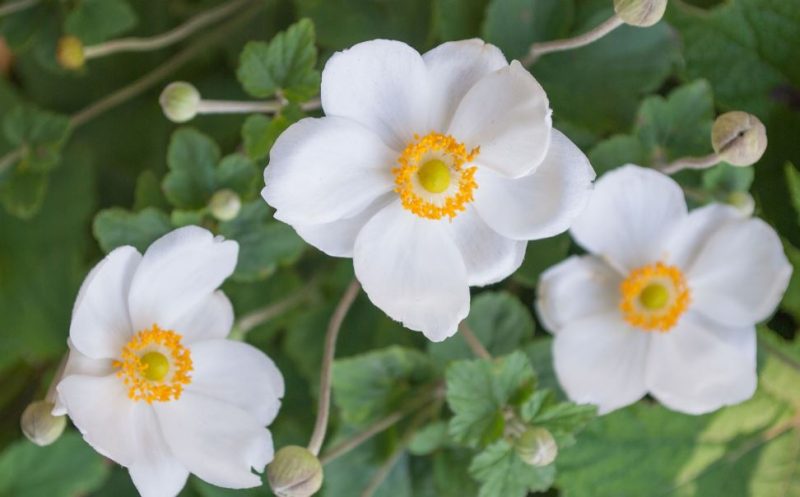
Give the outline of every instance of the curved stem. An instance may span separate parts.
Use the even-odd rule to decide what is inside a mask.
[[[520,61],[524,66],[528,66],[536,62],[538,58],[545,54],[573,49],[585,46],[605,36],[624,23],[615,13],[613,16],[598,26],[587,32],[577,36],[570,38],[538,43],[532,45],[527,55]]]
[[[463,320],[459,325],[459,331],[469,347],[478,358],[492,360],[492,354],[487,350],[474,333],[470,326]]]
[[[32,7],[39,3],[40,0],[20,0],[16,2],[11,2],[0,6],[0,17],[12,14]]]
[[[147,38],[126,38],[105,42],[101,44],[90,46],[84,48],[84,55],[87,60],[102,57],[121,52],[137,52],[158,50],[180,41],[212,23],[233,13],[252,0],[238,0],[207,11],[192,18],[183,24],[163,34]]]
[[[682,158],[668,164],[660,169],[660,171],[666,174],[674,174],[687,169],[700,170],[712,167],[721,162],[721,158],[715,152],[709,155],[701,157],[692,157]]]
[[[260,325],[281,315],[309,298],[309,294],[312,290],[313,284],[308,284],[299,291],[283,299],[260,308],[245,315],[239,320],[235,327],[237,334],[243,337],[251,330]]]
[[[330,407],[332,371],[336,342],[341,326],[360,289],[359,281],[353,280],[350,284],[341,298],[330,320],[327,331],[321,369],[319,399],[317,416],[313,432],[307,448],[315,455],[319,454],[327,429]]]
[[[65,370],[69,355],[68,351],[61,359],[43,400],[54,403],[56,396],[56,389],[62,377]]]
[[[255,113],[263,113],[272,114],[281,111],[286,105],[286,101],[282,99],[278,99],[266,101],[237,101],[205,100],[200,101],[198,108],[198,114]],[[319,98],[314,98],[300,105],[301,109],[305,111],[319,109],[321,104]]]

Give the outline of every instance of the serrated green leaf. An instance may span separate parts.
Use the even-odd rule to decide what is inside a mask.
[[[259,42],[249,42],[242,51],[237,75],[245,90],[254,97],[263,98],[271,96],[280,91],[290,100],[301,101],[311,98],[319,91],[320,75],[315,68],[317,56],[313,23],[307,19],[303,19],[289,27],[286,31],[278,34],[269,43]]]
[[[173,228],[168,216],[164,213],[154,208],[146,208],[137,212],[132,212],[119,208],[111,208],[99,212],[94,219],[93,228],[93,233],[103,251],[107,253],[118,247],[128,245],[132,246],[141,252],[145,251],[150,244],[168,232]]]
[[[565,233],[560,235],[546,239],[529,242],[527,245],[525,257],[522,265],[512,276],[513,280],[526,286],[533,287],[538,284],[539,275],[545,270],[563,259],[567,256],[571,243],[569,235]]]
[[[422,389],[430,387],[434,372],[433,366],[429,358],[417,350],[396,346],[335,361],[333,371],[333,384],[334,400],[344,420],[350,424],[361,425],[370,423],[396,410],[407,406],[408,402],[417,399]]]
[[[567,36],[573,23],[574,9],[573,0],[491,0],[486,11],[486,17],[483,27],[484,38],[499,47],[509,59],[521,59],[526,55],[533,43],[548,40],[563,38]]]
[[[259,178],[259,173],[254,163],[248,158],[240,154],[231,154],[222,159],[215,171],[215,179],[217,190],[225,188],[232,190],[238,194],[240,198],[246,201],[252,199],[256,191]]]
[[[512,445],[505,440],[499,440],[485,449],[474,458],[470,466],[470,472],[481,484],[478,497],[524,497],[530,492],[547,490],[553,483],[555,476],[555,468],[552,464],[544,467],[538,467],[527,465],[517,455]]]
[[[192,128],[181,128],[172,135],[167,154],[167,160],[169,171],[163,181],[163,189],[167,198],[176,207],[184,209],[195,209],[204,207],[216,188],[216,177],[215,169],[220,157],[220,150],[216,143],[209,137]]]
[[[220,224],[219,233],[227,238],[236,240],[239,244],[239,255],[236,269],[232,277],[238,281],[254,281],[265,278],[274,273],[278,266],[291,264],[299,258],[306,246],[302,239],[288,225],[272,220],[267,206],[260,198],[250,203],[243,205],[239,214],[235,219]]]
[[[21,105],[6,114],[3,120],[3,131],[9,144],[23,149],[23,154],[15,167],[33,171],[42,172],[50,170],[59,162],[61,149],[69,134],[69,119],[65,116],[42,110],[26,105]]]
[[[446,372],[447,390],[447,402],[454,415],[450,422],[450,433],[453,438],[471,446],[485,445],[493,441],[503,433],[503,409],[508,406],[517,393],[529,391],[536,380],[534,372],[526,356],[519,351],[507,356],[493,361],[483,360],[464,360],[451,363]]]
[[[70,497],[87,493],[100,486],[108,473],[110,467],[105,464],[103,458],[87,445],[77,433],[66,433],[54,444],[45,448],[39,447],[26,440],[20,441],[6,448],[0,456],[0,497],[40,497],[45,495],[55,497]]]
[[[596,406],[585,404],[577,404],[570,402],[559,402],[550,391],[537,390],[520,408],[520,413],[523,420],[533,425],[545,428],[553,435],[560,449],[573,445],[575,441],[575,434],[582,430],[589,422],[597,416],[597,410]]]
[[[99,43],[122,33],[136,25],[137,21],[136,13],[125,0],[80,0],[75,8],[70,12],[65,21],[65,28],[66,32],[81,39],[83,43],[88,45]]]
[[[487,292],[481,294],[473,300],[467,322],[483,345],[494,355],[502,355],[511,353],[524,341],[533,337],[534,324],[527,307],[511,294],[504,292]],[[442,342],[430,342],[427,347],[431,355],[441,362],[474,357],[471,350],[461,335],[457,334]]]
[[[48,174],[16,167],[5,179],[0,185],[0,201],[7,212],[21,219],[29,219],[38,212],[44,200],[48,184]]]

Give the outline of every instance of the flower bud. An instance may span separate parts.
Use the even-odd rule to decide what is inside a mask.
[[[525,463],[534,466],[545,466],[550,464],[555,460],[558,453],[558,447],[553,437],[549,431],[540,427],[533,427],[527,429],[515,442],[515,448],[518,455]]]
[[[616,13],[626,24],[639,27],[648,27],[653,25],[661,20],[665,12],[667,4],[667,0],[614,0],[614,7]]]
[[[748,217],[753,215],[755,208],[755,199],[747,192],[736,191],[729,194],[726,200],[728,204],[736,208],[743,216]]]
[[[181,123],[189,121],[197,115],[201,99],[199,91],[192,85],[186,82],[173,82],[166,86],[160,95],[159,102],[162,108],[164,115],[171,121],[177,123]]]
[[[322,467],[317,457],[312,454],[308,449],[298,446],[287,446],[280,449],[276,454],[274,459],[267,468],[267,474],[270,486],[275,494],[279,497],[310,497],[320,489],[323,479]]]
[[[62,434],[66,426],[66,416],[53,416],[51,413],[54,407],[54,403],[44,400],[33,402],[27,406],[22,415],[21,420],[21,428],[26,437],[35,444],[41,446],[46,446],[56,441]]]
[[[74,36],[67,35],[59,38],[56,49],[56,57],[59,64],[64,68],[70,70],[77,70],[82,68],[85,63],[85,59],[84,46],[80,39]]]
[[[712,131],[712,146],[721,159],[735,166],[750,166],[759,160],[767,148],[767,140],[766,129],[759,119],[752,115],[741,111],[734,111],[720,115],[713,124]]]
[[[223,189],[214,193],[209,203],[209,209],[212,215],[217,219],[221,221],[228,221],[236,218],[241,208],[241,201],[237,193],[229,189]]]

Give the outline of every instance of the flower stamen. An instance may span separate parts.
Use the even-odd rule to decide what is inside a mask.
[[[633,270],[621,284],[621,295],[620,308],[626,321],[633,326],[648,331],[655,331],[666,332],[676,325],[680,317],[686,310],[690,302],[690,292],[682,272],[676,267],[657,262],[651,265],[644,266]]]

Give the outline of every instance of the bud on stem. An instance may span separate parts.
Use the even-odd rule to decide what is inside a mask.
[[[555,440],[552,435],[547,429],[540,427],[530,427],[515,440],[515,449],[518,455],[526,464],[537,467],[549,465],[555,460],[558,453],[558,448]]]
[[[750,166],[759,160],[765,152],[767,145],[767,138],[765,126],[753,115],[738,110],[720,115],[716,120],[712,128],[712,146],[721,159],[735,166]]]
[[[51,401],[45,400],[32,402],[25,410],[21,418],[21,428],[26,437],[35,444],[41,446],[46,446],[51,444],[57,440],[63,432],[66,426],[66,416],[53,416],[51,413],[53,409],[54,405]]]
[[[310,497],[320,489],[323,479],[323,471],[319,459],[307,449],[299,446],[287,446],[280,449],[276,454],[274,459],[267,468],[267,474],[270,486],[275,494],[279,497]]]
[[[626,24],[639,27],[648,27],[653,25],[660,21],[664,15],[667,4],[667,0],[615,0],[614,3],[615,12]]]

